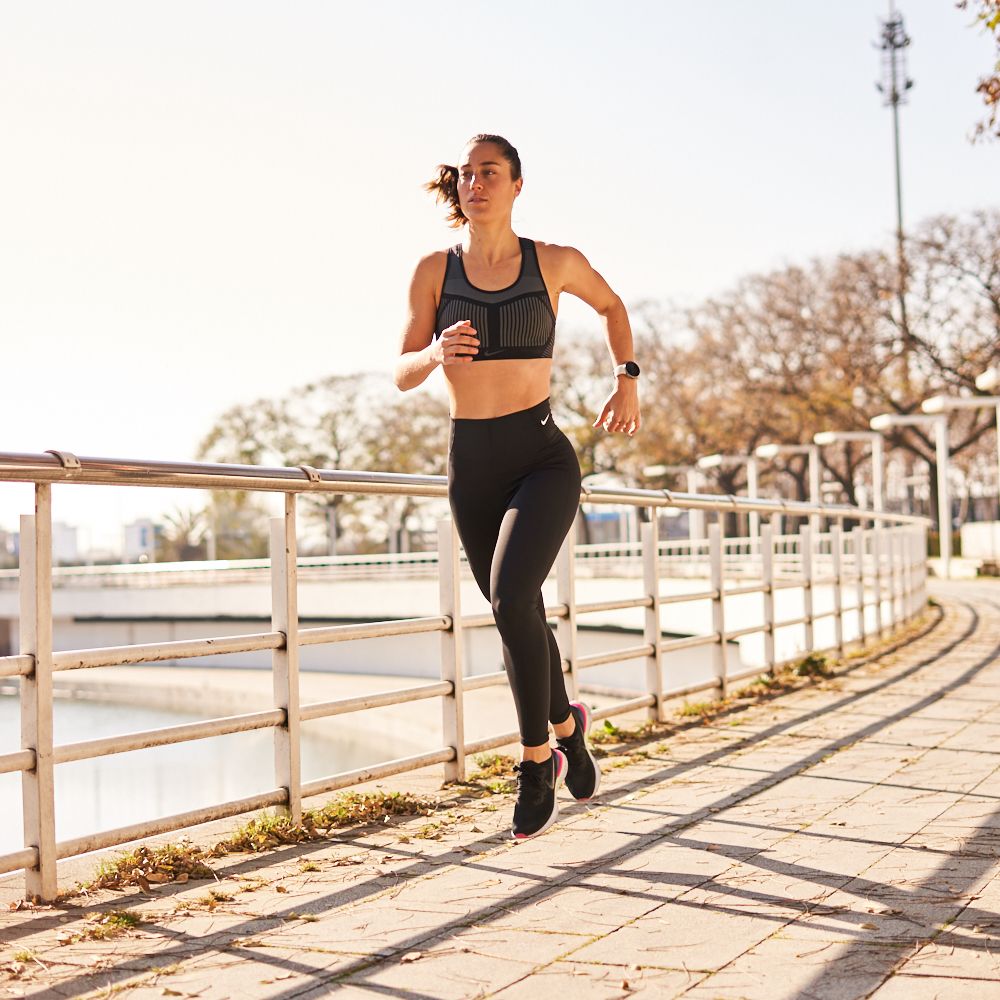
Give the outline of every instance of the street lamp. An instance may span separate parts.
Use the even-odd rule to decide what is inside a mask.
[[[1000,368],[991,368],[980,374],[976,379],[975,383],[977,389],[986,392],[994,391],[1000,388]]]
[[[997,434],[998,472],[997,486],[998,490],[998,503],[1000,503],[1000,396],[987,396],[953,397],[938,395],[923,401],[921,407],[925,414],[945,414],[949,411],[957,409],[973,409],[995,407],[996,411]],[[976,381],[978,387],[981,380],[985,382],[984,375],[996,375],[996,371],[989,371],[978,377]]]
[[[696,465],[683,465],[658,464],[643,467],[642,473],[645,478],[656,478],[674,474],[686,474],[686,488],[688,493],[695,494],[699,492],[703,477]],[[689,539],[694,542],[705,537],[704,511],[700,509],[688,509]]]
[[[759,446],[755,449],[756,456],[763,459],[772,460],[780,454],[804,454],[808,456],[809,500],[812,504],[817,505],[821,504],[819,448],[816,444],[795,445],[789,444],[766,443]],[[820,518],[818,514],[810,514],[809,521],[815,535],[819,533]]]
[[[876,431],[884,431],[896,426],[925,426],[934,428],[936,451],[938,508],[938,525],[944,578],[949,578],[952,549],[950,497],[948,478],[949,447],[948,442],[948,423],[946,415],[892,414],[882,414],[870,419],[870,427]]]
[[[745,465],[747,470],[747,496],[751,499],[758,499],[758,483],[756,458],[752,455],[735,455],[714,454],[698,458],[696,465],[699,469],[704,470],[726,466]],[[758,511],[750,511],[749,516],[749,534],[752,539],[758,537],[760,524],[760,515]]]
[[[882,512],[884,508],[884,438],[876,431],[826,431],[815,434],[813,439],[816,445],[825,446],[839,442],[856,441],[867,441],[871,445],[873,508],[874,512]]]

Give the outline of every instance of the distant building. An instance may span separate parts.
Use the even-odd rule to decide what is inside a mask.
[[[53,565],[75,565],[80,563],[79,535],[79,529],[63,522],[52,522],[52,553]]]
[[[15,533],[0,529],[0,568],[7,567],[12,567],[16,564],[17,550],[17,537]]]
[[[122,559],[123,563],[150,562],[155,561],[156,541],[158,535],[162,529],[149,518],[143,518],[125,525],[123,529],[124,538]]]
[[[52,565],[73,565],[81,563],[78,537],[79,529],[64,522],[52,522]],[[13,564],[18,561],[20,550],[20,533],[0,530],[0,564],[5,562]]]

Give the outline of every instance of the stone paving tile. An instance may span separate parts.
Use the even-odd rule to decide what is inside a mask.
[[[908,975],[949,976],[981,979],[1000,980],[1000,955],[997,951],[997,936],[965,924],[956,924],[950,926],[933,941],[923,945],[902,967]]]
[[[986,981],[978,979],[945,978],[941,977],[913,976],[902,973],[894,976],[871,995],[871,1000],[1000,1000],[1000,981]]]
[[[674,902],[666,902],[652,912],[572,953],[575,960],[625,966],[631,962],[639,965],[706,970],[718,969],[749,948],[768,937],[795,917],[795,911],[784,907],[769,907],[755,901],[748,903],[737,896],[719,892],[704,892],[694,889]]]
[[[927,937],[957,913],[960,907],[953,903],[930,904],[913,901],[896,901],[887,903],[838,890],[829,894],[793,923],[783,928],[779,936],[790,939],[817,942],[854,942],[864,944],[883,944],[895,946],[902,943],[913,944]]]
[[[632,883],[627,889],[616,887],[622,880],[615,880],[615,884],[607,885],[608,879],[595,876],[580,884],[543,894],[529,904],[506,909],[501,905],[499,914],[489,918],[488,927],[498,929],[509,928],[547,931],[578,935],[584,940],[604,934],[619,927],[623,923],[641,916],[660,906],[665,897],[644,890],[640,884]],[[677,887],[677,896],[687,887]]]
[[[401,955],[350,976],[342,981],[353,986],[367,985],[391,991],[398,990],[439,998],[466,998],[486,990],[497,990],[517,981],[537,967],[549,964],[580,944],[579,936],[492,927],[484,929],[470,928],[448,936],[423,948]]]
[[[583,1000],[617,1000],[637,994],[668,1000],[679,996],[702,979],[706,974],[679,970],[611,966],[594,963],[566,961],[555,962],[531,976],[493,994],[499,1000],[538,1000],[539,996],[566,997]]]
[[[740,1000],[747,997],[766,997],[778,1000],[807,997],[812,1000],[858,1000],[880,984],[905,953],[905,946],[894,947],[845,945],[834,942],[809,942],[772,937],[708,977],[684,995],[692,1000]],[[781,969],[780,980],[774,973]]]

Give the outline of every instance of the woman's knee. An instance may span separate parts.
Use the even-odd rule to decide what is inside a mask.
[[[506,626],[516,626],[530,620],[537,621],[539,612],[538,595],[529,593],[494,588],[490,596],[493,613],[498,626],[501,630]]]

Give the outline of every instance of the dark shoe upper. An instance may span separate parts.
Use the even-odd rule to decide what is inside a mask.
[[[599,780],[599,769],[586,744],[586,721],[585,709],[576,703],[570,703],[570,710],[576,722],[576,726],[571,736],[557,738],[557,745],[566,755],[568,767],[565,783],[573,797],[579,800],[585,800],[594,796]]]
[[[526,837],[538,832],[550,822],[556,809],[555,792],[559,763],[554,752],[547,761],[540,763],[525,760],[514,766],[517,776],[517,795],[513,817],[512,832],[515,837]]]

